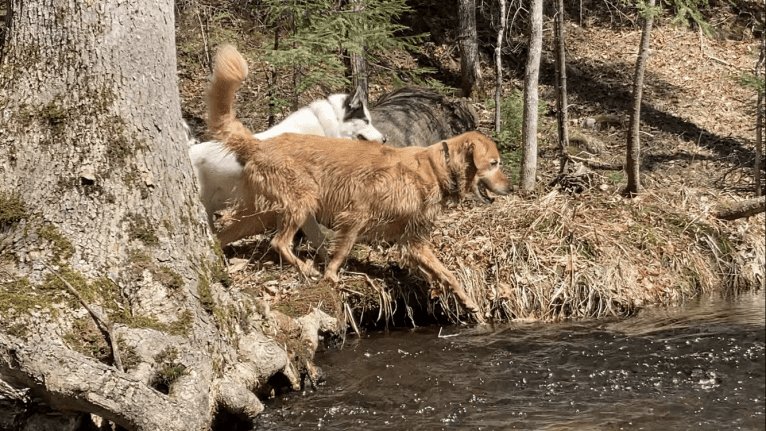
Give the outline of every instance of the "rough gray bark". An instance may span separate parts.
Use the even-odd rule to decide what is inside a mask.
[[[564,15],[564,5],[563,0],[557,0],[556,3],[557,10],[555,20],[556,67],[557,89],[557,117],[559,137],[560,162],[559,173],[560,174],[565,172],[568,159],[568,145],[569,141],[568,128],[568,108],[566,80],[566,53],[565,38]]]
[[[367,62],[363,55],[359,54],[351,54],[352,76],[353,76],[352,85],[356,90],[358,95],[360,95],[365,105],[368,105],[368,92],[367,69]]]
[[[96,3],[12,0],[8,33],[0,61],[0,323],[0,385],[20,394],[23,388],[61,411],[94,413],[130,430],[203,430],[209,427],[216,411],[252,418],[264,408],[252,392],[278,371],[297,383],[298,375],[286,352],[260,332],[260,327],[274,326],[272,313],[253,299],[222,287],[223,264],[215,252],[187,154],[176,81],[173,1],[105,1]],[[51,272],[51,268],[71,284],[96,315],[109,316],[126,371],[118,371],[107,343],[97,333],[87,341],[104,342],[105,356],[76,350],[92,317]],[[167,381],[167,396],[156,389],[165,362],[184,371],[176,379]],[[160,359],[160,352],[172,352],[172,359]]]
[[[495,50],[496,87],[495,92],[495,132],[500,132],[501,124],[501,112],[502,84],[503,80],[502,75],[502,50],[503,38],[505,31],[507,19],[506,14],[506,4],[505,0],[499,0],[500,16],[500,23],[497,38],[497,44]]]
[[[461,97],[470,97],[475,87],[479,86],[482,80],[480,69],[478,45],[475,11],[476,11],[475,0],[458,0],[459,27],[458,36],[458,44],[460,49],[461,61]]]
[[[542,47],[542,0],[532,0],[530,7],[530,18],[528,53],[525,70],[523,95],[524,101],[522,132],[522,162],[520,180],[520,188],[526,192],[530,192],[534,189],[536,181],[537,139],[538,113],[538,90],[539,70]]]
[[[635,195],[641,192],[642,188],[640,181],[640,119],[644,74],[649,53],[649,49],[651,33],[653,22],[653,17],[651,10],[655,5],[655,0],[648,0],[649,16],[645,17],[635,70],[633,84],[632,104],[629,123],[627,143],[626,171],[627,175],[627,182],[625,193],[630,196]]]

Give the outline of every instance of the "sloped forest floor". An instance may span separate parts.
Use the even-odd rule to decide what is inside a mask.
[[[438,256],[457,276],[488,318],[496,322],[518,319],[556,320],[565,318],[627,316],[646,306],[671,306],[702,293],[734,294],[740,291],[764,288],[764,215],[724,222],[713,217],[716,205],[739,201],[754,196],[755,91],[740,86],[734,78],[754,67],[760,47],[753,16],[765,13],[762,2],[741,2],[736,6],[720,5],[705,15],[719,34],[709,38],[696,28],[670,25],[670,10],[655,22],[645,80],[641,127],[642,179],[647,191],[632,200],[620,195],[626,179],[622,170],[583,170],[571,188],[551,184],[558,172],[555,114],[543,115],[539,128],[538,189],[528,197],[516,192],[485,207],[469,201],[445,209],[431,238]],[[233,288],[248,292],[286,314],[297,317],[317,307],[360,327],[375,328],[469,321],[448,292],[430,299],[428,283],[416,272],[402,268],[400,249],[384,244],[358,244],[343,270],[339,287],[304,279],[291,267],[281,265],[266,236],[236,242],[227,253]],[[566,28],[571,156],[619,166],[624,162],[632,80],[641,31],[635,10],[594,3],[588,11],[568,10]],[[224,2],[199,3],[179,11],[177,26],[179,76],[184,115],[200,136],[204,129],[204,92],[209,76],[209,60],[216,44],[233,42],[249,61],[252,72],[238,95],[238,115],[254,132],[267,129],[267,89],[289,96],[293,78],[290,70],[278,70],[277,80],[269,86],[261,46],[273,42],[258,13]],[[370,69],[370,101],[395,88],[391,71],[428,67],[435,69],[428,77],[444,87],[458,87],[460,76],[455,19],[431,1],[411,2],[416,11],[401,19],[416,32],[431,32],[420,53],[397,51],[379,53],[380,64]],[[483,83],[473,100],[483,133],[491,135],[494,114],[486,102],[494,92],[492,24],[480,13]],[[504,96],[522,88],[525,36],[518,34],[505,45]],[[544,46],[539,92],[550,112],[555,111],[551,13],[544,20]],[[315,88],[300,96],[300,107],[337,89]],[[297,245],[303,258],[313,254],[303,243]],[[277,121],[290,112],[285,107]]]

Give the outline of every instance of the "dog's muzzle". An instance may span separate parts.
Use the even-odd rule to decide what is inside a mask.
[[[506,189],[499,190],[496,188],[491,187],[491,185],[486,184],[484,179],[480,179],[475,182],[473,190],[474,195],[482,202],[485,204],[490,204],[494,202],[494,198],[489,196],[487,192],[488,190],[495,194],[500,195],[506,195],[510,193],[510,188]]]
[[[356,137],[357,140],[374,141],[373,139],[369,139],[365,136],[362,134],[358,134]],[[382,143],[385,144],[387,140],[388,139],[384,136],[382,136]]]
[[[490,197],[487,193],[487,188],[483,182],[480,180],[476,182],[473,190],[474,194],[479,200],[485,204],[490,204],[494,202],[494,198]]]

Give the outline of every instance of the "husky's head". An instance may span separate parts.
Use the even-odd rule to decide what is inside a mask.
[[[366,104],[355,88],[353,92],[345,97],[342,104],[342,113],[343,117],[340,123],[340,137],[344,138],[374,141],[385,143],[386,139],[385,135],[375,128],[371,123],[371,118],[370,113]]]

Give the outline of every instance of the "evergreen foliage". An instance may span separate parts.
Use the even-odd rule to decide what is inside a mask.
[[[267,25],[287,29],[276,50],[272,43],[265,46],[266,59],[276,67],[300,67],[303,75],[295,90],[297,95],[320,82],[334,89],[347,87],[351,81],[344,74],[346,67],[345,60],[349,54],[362,54],[370,63],[375,63],[374,52],[395,48],[418,51],[417,44],[428,35],[406,36],[399,35],[406,27],[392,22],[393,19],[411,10],[403,0],[363,0],[344,2],[325,0],[263,0],[262,5],[267,8]]]
[[[763,94],[766,87],[763,76],[757,76],[752,74],[748,72],[741,72],[739,77],[735,78],[741,86],[751,88],[759,94]]]
[[[502,155],[511,151],[518,146],[522,139],[521,131],[523,120],[523,93],[519,90],[515,90],[509,95],[501,100],[501,124],[500,131],[493,134],[493,139],[497,142],[498,148]],[[540,100],[538,107],[538,123],[541,122],[541,118],[547,113],[547,106],[544,100]],[[488,109],[495,109],[495,99],[487,99],[485,103]]]
[[[665,0],[665,3],[675,8],[676,12],[675,17],[671,20],[671,24],[681,24],[688,27],[690,24],[690,20],[696,24],[708,35],[712,35],[713,31],[712,27],[704,19],[700,10],[709,7],[709,0]],[[660,13],[656,13],[651,17],[656,17]],[[639,7],[644,17],[644,10]]]

